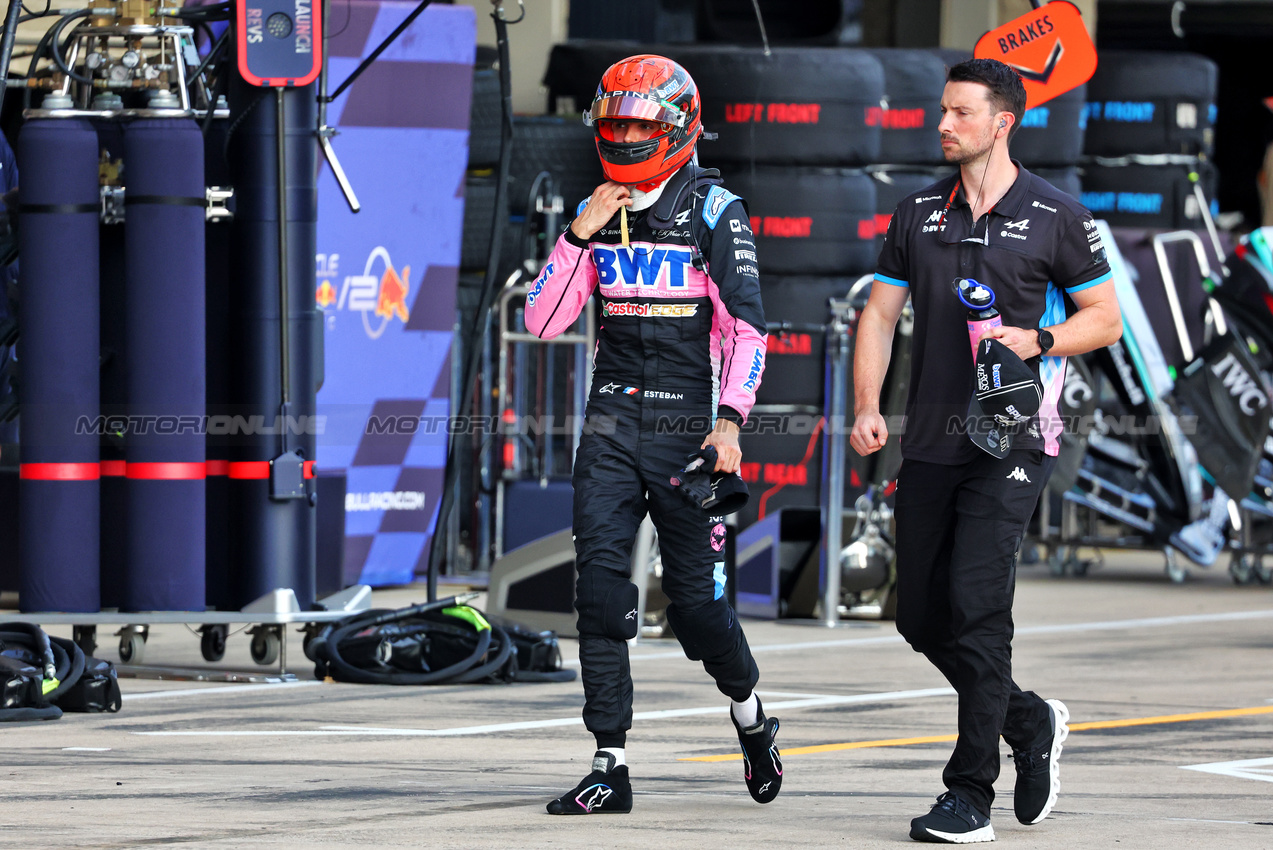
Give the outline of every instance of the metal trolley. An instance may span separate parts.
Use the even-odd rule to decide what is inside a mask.
[[[293,590],[280,588],[235,612],[226,611],[192,612],[175,611],[72,613],[32,613],[0,612],[0,620],[45,626],[72,625],[73,641],[89,656],[98,648],[98,627],[117,626],[119,658],[125,667],[120,672],[144,677],[147,671],[142,667],[150,627],[154,625],[197,625],[202,656],[207,662],[218,662],[224,657],[231,626],[243,626],[250,637],[250,655],[255,664],[265,667],[277,664],[280,675],[287,672],[286,626],[294,624],[302,626],[305,647],[326,625],[370,609],[371,589],[368,585],[356,585],[317,601],[322,610],[301,611]]]

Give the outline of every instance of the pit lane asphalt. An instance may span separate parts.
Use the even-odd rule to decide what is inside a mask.
[[[955,700],[946,682],[883,621],[851,621],[840,628],[747,619],[743,622],[762,671],[760,692],[769,713],[780,718],[785,770],[782,796],[766,807],[749,800],[725,699],[673,641],[641,640],[632,652],[637,717],[627,745],[636,801],[631,815],[567,818],[545,815],[544,804],[587,773],[593,745],[579,721],[580,683],[397,687],[316,683],[295,631],[288,634],[295,683],[231,684],[123,678],[124,710],[114,715],[69,714],[55,722],[1,725],[0,847],[332,848],[337,847],[625,848],[892,847],[906,844],[909,819],[925,812],[942,789],[939,777],[955,733]],[[1053,814],[1038,826],[1020,826],[1012,814],[1013,767],[1006,747],[992,818],[1000,846],[1031,848],[1146,847],[1273,848],[1273,587],[1232,585],[1222,562],[1178,586],[1167,582],[1158,553],[1109,553],[1105,565],[1083,578],[1051,576],[1045,566],[1022,567],[1018,579],[1014,675],[1020,686],[1068,703],[1073,728],[1062,757],[1062,790]],[[244,634],[232,637],[225,661],[209,666],[199,655],[198,638],[179,625],[152,627],[146,662],[205,669],[253,671]],[[423,586],[376,592],[375,607],[397,607],[424,600]],[[113,637],[102,627],[100,656],[115,660]],[[575,641],[561,641],[569,665],[577,666]]]

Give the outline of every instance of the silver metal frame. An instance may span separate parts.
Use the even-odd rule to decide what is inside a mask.
[[[524,330],[509,330],[514,299],[524,299],[530,289],[530,284],[517,282],[525,277],[520,269],[507,279],[497,301],[498,360],[495,366],[496,382],[493,396],[504,402],[510,398],[510,384],[516,384],[517,376],[509,375],[510,350],[515,343],[519,346],[519,356],[523,353],[522,346],[535,345],[578,345],[578,355],[582,355],[582,368],[572,392],[573,407],[577,417],[572,446],[577,450],[581,433],[581,423],[592,379],[592,365],[591,354],[596,344],[596,323],[591,300],[585,305],[581,318],[584,324],[583,332],[568,332],[551,339],[545,339]],[[492,538],[493,559],[504,555],[503,531],[505,488],[514,478],[505,471],[496,478]],[[541,454],[540,470],[546,470],[551,453],[551,439],[537,443],[536,448]],[[542,393],[535,398],[541,408],[544,401]],[[520,392],[520,387],[513,386],[513,392]],[[518,312],[519,328],[523,321]],[[523,404],[530,400],[522,397]]]

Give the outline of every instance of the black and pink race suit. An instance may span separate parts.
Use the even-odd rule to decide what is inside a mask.
[[[749,696],[759,676],[742,630],[725,598],[724,521],[682,501],[668,480],[702,444],[718,416],[744,424],[764,369],[766,339],[754,238],[743,201],[721,187],[713,172],[688,165],[668,180],[654,206],[628,215],[629,245],[622,245],[618,215],[586,242],[566,229],[528,293],[524,317],[529,331],[548,339],[570,328],[593,296],[598,316],[597,344],[585,426],[573,472],[578,624],[585,699],[584,721],[601,747],[622,747],[631,721],[632,688],[625,640],[637,635],[637,589],[629,580],[635,531],[648,511],[658,532],[669,621],[690,659],[701,659],[722,692],[739,701]]]

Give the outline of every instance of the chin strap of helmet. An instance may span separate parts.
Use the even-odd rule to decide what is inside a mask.
[[[713,168],[705,169],[691,161],[676,172],[669,178],[662,194],[649,211],[647,220],[655,228],[663,229],[671,227],[677,214],[689,193],[703,187],[718,185],[723,183],[718,170]]]

